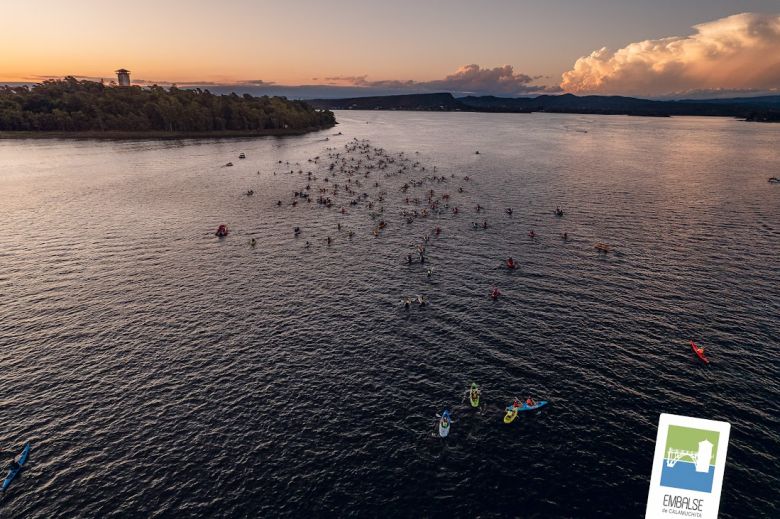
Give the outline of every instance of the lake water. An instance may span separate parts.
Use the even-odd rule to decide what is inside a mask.
[[[226,140],[104,142],[55,140],[0,141],[0,375],[0,451],[8,459],[30,440],[30,461],[0,501],[2,517],[271,516],[637,517],[645,509],[658,416],[661,411],[732,422],[721,517],[778,516],[780,269],[780,187],[766,182],[779,174],[780,127],[715,118],[650,118],[539,114],[339,112],[335,129],[299,137]],[[352,165],[378,159],[343,147],[357,137],[384,149],[393,166],[352,177],[328,171],[330,146]],[[506,425],[501,418],[513,397],[530,395],[551,403]],[[401,212],[422,211],[429,190],[450,196],[448,209],[408,223]],[[310,170],[312,199],[339,182],[332,209],[292,196],[306,185]],[[481,384],[484,408],[475,412],[462,397],[471,381]],[[447,408],[456,419],[446,440],[438,437],[435,414]],[[404,261],[427,233],[426,265]],[[712,363],[706,367],[691,353],[689,338],[703,346]],[[429,305],[403,310],[402,296],[427,296]],[[227,239],[213,236],[221,222],[232,229]],[[514,272],[502,267],[509,255],[521,264]],[[608,243],[612,252],[599,255],[596,242]],[[494,285],[503,293],[495,302],[488,295]],[[433,167],[447,182],[432,182]],[[380,218],[388,227],[371,235]],[[401,192],[411,178],[422,183]]]

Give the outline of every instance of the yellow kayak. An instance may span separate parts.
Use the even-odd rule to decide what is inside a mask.
[[[509,406],[511,407],[507,407],[506,411],[507,411],[504,417],[504,423],[508,424],[514,421],[516,418],[518,414],[518,409],[517,407],[513,407]]]
[[[472,407],[477,408],[479,405],[480,395],[478,387],[476,383],[472,383],[470,388],[469,395],[470,402]]]

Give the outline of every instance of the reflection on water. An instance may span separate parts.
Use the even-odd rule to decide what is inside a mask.
[[[14,452],[29,438],[33,446],[29,463],[0,504],[10,516],[201,515],[299,516],[304,514],[375,515],[537,516],[636,515],[645,506],[658,413],[662,411],[728,421],[734,425],[721,509],[722,517],[771,516],[775,510],[770,453],[780,448],[776,424],[780,234],[780,190],[766,181],[777,173],[779,127],[721,119],[436,113],[344,112],[336,129],[296,138],[168,142],[0,141],[0,215],[7,231],[0,235],[0,450]],[[405,224],[399,177],[384,179],[386,228],[376,240],[365,209],[342,214],[310,204],[290,207],[291,194],[305,186],[305,175],[289,174],[279,162],[305,162],[357,137],[394,153],[403,152],[445,176],[472,177],[457,202],[464,212]],[[528,392],[551,403],[504,426],[503,407]],[[438,224],[443,232],[428,246],[429,279],[421,265],[404,265],[405,254]],[[462,393],[473,380],[483,387],[484,412],[473,412]],[[456,420],[446,441],[437,436],[435,413],[451,408]],[[418,292],[430,300],[428,307],[405,312],[397,301]],[[704,346],[713,364],[706,368],[692,358],[688,338]],[[221,222],[233,231],[224,241],[212,235]],[[500,267],[508,255],[521,263],[515,272]],[[592,247],[606,241],[614,252],[600,256]],[[479,218],[491,223],[485,231],[470,227]],[[498,302],[489,300],[492,285],[503,292]],[[556,205],[566,209],[563,219],[552,215]],[[473,214],[477,202],[486,208],[485,216]]]

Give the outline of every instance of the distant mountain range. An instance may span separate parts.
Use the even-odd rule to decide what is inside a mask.
[[[520,113],[542,112],[650,116],[661,117],[691,115],[696,116],[722,116],[743,118],[747,120],[780,122],[780,96],[767,96],[744,98],[664,101],[618,96],[578,96],[571,94],[510,98],[491,96],[470,96],[455,98],[451,93],[434,93],[331,99],[314,99],[306,102],[318,108],[337,110],[400,110],[423,111],[460,111],[483,112]]]

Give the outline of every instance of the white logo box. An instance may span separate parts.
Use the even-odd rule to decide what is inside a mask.
[[[725,422],[668,414],[660,414],[650,485],[645,518],[650,519],[679,519],[683,518],[702,519],[717,519],[731,425]],[[665,450],[670,426],[675,426],[719,433],[715,458],[714,472],[710,491],[706,492],[661,485],[663,471],[665,466],[669,466]],[[705,440],[700,443],[698,453],[700,458],[703,450],[708,457],[712,446]],[[675,454],[690,458],[689,461],[693,461],[696,453],[687,451],[676,451]],[[703,461],[696,459],[696,471],[703,471]]]

